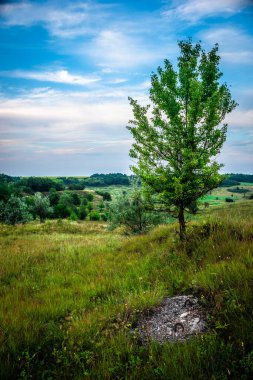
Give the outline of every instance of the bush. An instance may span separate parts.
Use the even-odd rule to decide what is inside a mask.
[[[97,194],[101,196],[102,196],[104,201],[110,201],[112,200],[111,196],[109,192],[97,191],[96,190],[96,194]]]
[[[51,188],[49,193],[49,197],[50,205],[53,206],[57,205],[58,204],[60,199],[60,195],[58,193],[55,188]]]
[[[108,218],[107,214],[103,213],[101,214],[100,215],[102,221],[107,221],[108,219]]]
[[[125,193],[117,197],[115,201],[110,205],[108,214],[109,226],[112,229],[122,225],[126,227],[126,233],[139,233],[147,231],[150,228],[163,222],[164,222],[164,218],[159,213],[153,212],[149,210],[150,204],[146,200],[142,194],[140,189],[135,189],[129,194],[129,198]]]
[[[50,206],[50,202],[48,198],[44,196],[39,192],[35,194],[34,199],[34,213],[40,218],[40,222],[44,222],[47,216],[49,216],[51,213],[52,215],[53,210]]]
[[[230,188],[226,190],[233,193],[235,193],[244,194],[250,191],[250,190],[242,188],[237,187],[235,188]]]
[[[98,212],[96,211],[91,211],[89,215],[89,219],[92,221],[98,221],[100,220],[100,216]]]
[[[235,201],[231,198],[225,198],[225,202],[230,202],[230,203]]]
[[[86,207],[82,205],[82,207],[81,205],[78,211],[79,219],[81,220],[85,220],[87,216],[88,213]]]
[[[33,219],[28,207],[24,200],[13,195],[9,198],[9,199],[5,205],[3,202],[1,202],[0,211],[1,220],[8,224],[14,225],[18,223],[25,223],[32,220]]]
[[[69,220],[73,221],[77,221],[78,219],[78,217],[74,211],[72,211],[70,215]]]
[[[63,204],[59,204],[54,207],[54,216],[57,218],[66,218],[70,216],[71,212],[71,210],[67,205]]]

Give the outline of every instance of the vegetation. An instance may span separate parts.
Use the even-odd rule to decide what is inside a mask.
[[[124,193],[117,197],[114,202],[110,205],[108,215],[108,219],[110,224],[110,228],[114,229],[115,228],[121,226],[125,226],[125,233],[141,233],[146,231],[152,227],[166,221],[165,218],[158,213],[150,210],[150,203],[147,201],[139,188],[134,188],[129,194]]]
[[[124,174],[118,173],[111,173],[109,174],[94,174],[89,177],[85,181],[86,186],[100,187],[104,186],[117,185],[122,185],[129,186],[130,184],[130,180],[128,176]]]
[[[181,242],[173,224],[158,227],[146,235],[125,237],[116,231],[109,232],[103,223],[97,222],[47,221],[42,224],[36,222],[15,226],[1,225],[0,250],[0,379],[6,379],[138,379],[212,379],[216,380],[241,379],[251,379],[253,372],[252,315],[253,297],[252,292],[253,270],[253,202],[247,201],[229,204],[222,208],[208,209],[198,221],[188,223],[188,240]],[[193,293],[197,294],[208,311],[210,329],[204,334],[185,342],[160,345],[152,342],[147,347],[140,344],[134,330],[140,313],[159,304],[164,296]]]
[[[11,225],[15,225],[18,223],[25,223],[32,220],[32,216],[27,205],[23,200],[19,198],[14,195],[11,195],[7,202],[0,201],[0,221],[2,221],[6,223]]]
[[[150,106],[142,107],[136,101],[130,98],[130,103],[133,109],[134,119],[130,121],[129,129],[134,137],[135,141],[129,155],[138,161],[133,168],[134,173],[141,178],[142,182],[160,196],[160,200],[178,219],[180,227],[180,238],[184,239],[186,226],[185,219],[185,211],[191,212],[192,205],[202,196],[218,186],[221,181],[221,176],[217,173],[221,166],[214,160],[224,143],[226,136],[227,125],[220,126],[226,115],[236,107],[236,103],[232,100],[230,92],[226,84],[219,85],[219,80],[222,75],[219,68],[218,44],[208,54],[202,49],[200,44],[193,45],[190,40],[179,42],[181,53],[178,59],[178,73],[173,69],[172,65],[168,60],[164,60],[165,68],[158,67],[158,73],[151,76],[150,99],[152,103],[151,113],[153,118],[147,117]]]

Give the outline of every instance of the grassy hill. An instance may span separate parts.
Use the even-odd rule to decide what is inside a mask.
[[[180,243],[176,224],[161,226],[146,235],[129,237],[122,236],[119,231],[108,232],[104,223],[95,222],[48,221],[44,224],[34,223],[14,227],[1,225],[0,258],[0,379],[183,379],[250,379],[253,368],[253,324],[252,319],[253,293],[253,201],[242,201],[206,210],[199,219],[188,224],[188,241]],[[159,304],[164,297],[181,294],[197,294],[208,311],[210,331],[186,342],[159,345],[153,342],[148,346],[142,346],[132,332],[142,311]]]

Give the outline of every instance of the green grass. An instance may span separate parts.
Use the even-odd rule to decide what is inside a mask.
[[[112,186],[96,187],[88,186],[87,185],[86,190],[93,190],[94,192],[97,191],[108,192],[111,194],[112,198],[114,198],[119,195],[123,193],[121,192],[129,192],[132,188],[131,186],[117,185],[110,185]]]
[[[253,365],[252,340],[253,272],[253,201],[248,201],[207,209],[199,219],[188,224],[188,241],[179,242],[176,224],[161,226],[146,235],[127,237],[121,235],[119,231],[108,232],[105,224],[97,222],[64,222],[49,221],[44,224],[33,223],[14,227],[1,225],[0,248],[0,379],[183,379],[249,379]],[[205,334],[183,343],[169,343],[161,346],[154,343],[147,347],[142,346],[132,331],[141,312],[160,303],[163,297],[196,292],[209,310],[210,330]]]

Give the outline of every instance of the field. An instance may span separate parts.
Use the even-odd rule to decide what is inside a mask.
[[[219,204],[224,204],[226,198],[232,198],[236,201],[240,200],[244,201],[246,197],[253,193],[253,183],[245,183],[240,184],[239,188],[249,191],[245,195],[242,193],[234,193],[228,190],[230,190],[237,187],[236,186],[228,187],[219,187],[213,190],[207,195],[200,199],[200,207],[204,202],[208,202],[210,206],[221,205]],[[124,192],[128,193],[131,189],[131,186],[111,185],[112,186],[96,187],[88,186],[85,191],[90,190],[93,192],[98,191],[109,192],[113,199],[118,195]]]
[[[204,379],[250,379],[253,367],[252,311],[253,301],[252,289],[253,281],[253,201],[242,201],[206,209],[197,221],[188,223],[188,240],[183,243],[179,241],[176,224],[160,226],[146,235],[129,237],[122,235],[120,230],[109,232],[105,223],[95,222],[48,221],[43,224],[35,222],[14,227],[1,225],[0,250],[0,379],[7,379]],[[165,296],[196,293],[208,311],[210,331],[186,342],[160,345],[152,342],[147,346],[141,345],[133,331],[141,312],[159,304]]]

